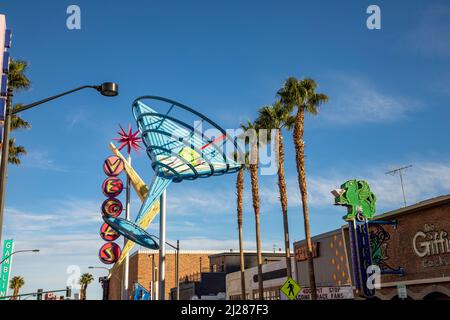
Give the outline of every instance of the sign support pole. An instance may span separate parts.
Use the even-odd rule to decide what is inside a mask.
[[[160,237],[159,246],[160,244],[159,255],[159,300],[165,300],[165,266],[166,244],[166,191],[165,189],[160,198]]]
[[[129,253],[127,253],[126,256],[124,263],[123,293],[123,300],[127,300],[129,299],[129,295],[128,291],[129,291],[128,285],[129,279]],[[130,184],[130,178],[128,174],[127,173],[126,190],[126,210],[125,215],[126,213],[125,219],[129,221],[130,219],[130,203],[131,199],[130,190],[131,185]],[[130,166],[131,164],[131,156],[132,155],[128,154],[128,158],[127,160],[129,164]],[[124,248],[127,243],[128,239],[124,238]]]

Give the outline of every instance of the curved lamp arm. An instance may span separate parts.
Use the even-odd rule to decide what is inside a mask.
[[[107,82],[97,86],[91,85],[87,85],[79,87],[69,91],[64,92],[60,94],[52,96],[42,100],[26,105],[21,106],[11,111],[12,115],[26,110],[47,102],[61,97],[83,89],[90,88],[96,89],[100,93],[105,96],[113,97],[118,95],[119,85],[111,82]]]
[[[4,258],[0,263],[0,265],[6,260],[10,258],[13,255],[17,253],[30,252],[38,252],[41,250],[37,249],[32,249],[34,250],[20,250],[12,252],[12,253]]]

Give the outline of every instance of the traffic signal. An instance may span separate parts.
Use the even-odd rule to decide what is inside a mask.
[[[103,277],[99,277],[99,282],[101,283],[103,290],[103,300],[109,300],[108,295],[109,297],[109,280],[107,276]]]
[[[37,292],[37,300],[42,300],[43,290],[44,289],[38,289]]]
[[[67,286],[66,287],[66,298],[70,298],[72,293],[71,291],[71,287]]]

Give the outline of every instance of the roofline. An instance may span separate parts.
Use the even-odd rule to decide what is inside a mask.
[[[374,217],[378,219],[388,217],[395,215],[397,216],[406,214],[413,213],[422,209],[426,209],[440,205],[450,203],[450,194],[436,197],[424,200],[408,206],[390,211],[384,213]]]
[[[219,250],[180,250],[180,255],[187,254],[201,254],[211,256],[215,256],[213,257],[224,255],[238,255],[241,253],[238,251],[232,251],[234,252]],[[159,250],[144,249],[140,249],[130,254],[130,258],[138,254],[159,254]],[[260,252],[265,255],[285,256],[285,251],[281,252],[265,251]],[[175,254],[176,250],[172,249],[166,249],[166,254]],[[244,254],[257,254],[257,250],[253,251],[247,250],[249,251],[244,251]]]
[[[380,220],[388,218],[402,216],[408,214],[414,213],[420,210],[431,208],[440,205],[450,203],[450,194],[444,195],[427,199],[405,207],[393,210],[374,216],[373,220]],[[340,228],[313,236],[311,239],[313,240],[319,240],[330,235],[334,233],[340,233],[342,229],[348,228],[348,224],[343,224]],[[305,239],[293,242],[294,246],[296,245],[305,243],[306,241]]]
[[[340,234],[341,232],[341,228],[339,228],[316,235],[311,238],[312,241],[317,240],[319,240],[330,236],[336,234]],[[306,242],[306,240],[304,239],[302,240],[294,241],[293,243],[294,247],[296,245],[300,245]]]
[[[264,255],[281,256],[285,256],[285,252],[275,252],[275,253],[272,251],[263,251],[260,253]],[[241,253],[238,251],[229,252],[225,252],[221,251],[223,252],[213,254],[211,255],[212,257],[224,255],[238,255]],[[257,251],[244,251],[244,255],[247,254],[257,254]]]

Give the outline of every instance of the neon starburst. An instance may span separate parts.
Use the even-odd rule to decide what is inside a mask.
[[[129,155],[131,152],[131,148],[138,152],[139,148],[141,148],[139,144],[143,140],[138,136],[139,134],[139,130],[137,130],[134,134],[132,131],[131,125],[129,125],[128,132],[123,129],[119,124],[120,129],[121,130],[117,132],[120,136],[121,137],[112,139],[117,141],[121,144],[120,145],[117,149],[121,150],[125,147],[127,147],[127,151]]]

